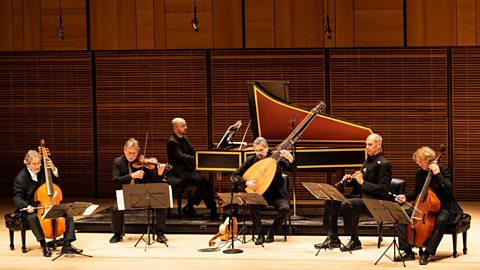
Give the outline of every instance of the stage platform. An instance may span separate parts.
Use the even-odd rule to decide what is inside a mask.
[[[192,217],[178,216],[176,208],[170,209],[166,222],[167,226],[166,233],[210,234],[214,235],[218,232],[219,226],[223,221],[228,213],[225,213],[223,217],[213,221],[209,217],[209,210],[200,205],[196,208],[197,214],[203,215],[199,217]],[[305,201],[297,206],[297,215],[304,217],[306,219],[291,219],[291,227],[286,230],[293,235],[325,235],[326,233],[323,229],[323,205],[315,204],[311,203],[319,201]],[[107,202],[103,208],[90,216],[82,217],[76,220],[76,229],[81,232],[111,232],[110,212],[111,208]],[[133,211],[127,210],[125,213],[125,231],[129,233],[140,233],[144,232],[147,226],[147,215],[145,210],[137,210]],[[378,235],[378,229],[377,224],[372,218],[362,217],[359,223],[359,231],[360,235],[371,236]],[[250,230],[251,224],[251,220],[248,212],[241,208],[237,210],[238,216],[239,227],[243,225],[245,219],[245,226]],[[262,219],[267,227],[273,222],[275,212],[271,210],[266,210],[262,212]],[[384,225],[383,235],[393,235],[392,226]],[[339,216],[339,234],[343,234],[343,218]],[[224,211],[228,212],[228,209]]]

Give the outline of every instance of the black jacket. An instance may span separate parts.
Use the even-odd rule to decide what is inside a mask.
[[[367,198],[386,199],[388,198],[388,190],[391,183],[392,176],[391,169],[391,165],[389,161],[384,157],[383,153],[376,154],[378,155],[368,157],[363,167],[362,171],[364,182],[361,188],[362,195]]]
[[[130,184],[131,182],[130,172],[134,172],[140,169],[131,168],[129,171],[129,163],[125,155],[123,155],[115,158],[113,168],[113,181],[116,189],[118,190],[122,189],[122,184]],[[135,179],[135,183],[153,183],[162,182],[163,178],[157,175],[153,172],[151,170],[145,169],[145,173],[143,179]]]
[[[167,150],[168,162],[172,167],[167,176],[169,183],[175,186],[180,183],[182,178],[183,174],[195,172],[195,150],[190,143],[186,135],[180,138],[174,133],[172,133],[168,140],[167,145]]]
[[[45,171],[43,167],[42,167],[37,175],[38,182],[32,180],[32,178],[26,166],[24,166],[14,179],[14,185],[13,190],[14,194],[13,198],[17,209],[21,209],[26,207],[30,205],[34,207],[37,206],[37,202],[34,202],[34,196],[37,189],[46,181],[45,176]],[[52,172],[52,182],[58,185],[60,181]]]

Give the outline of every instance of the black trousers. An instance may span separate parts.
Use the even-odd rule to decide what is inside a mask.
[[[283,223],[287,219],[290,212],[290,205],[289,201],[283,198],[276,198],[278,199],[267,200],[267,202],[277,210],[277,214],[272,224],[271,228],[274,234],[277,234]],[[253,234],[265,234],[265,231],[262,231],[261,211],[264,206],[254,205],[250,205],[249,208],[252,219],[253,230]]]
[[[370,212],[366,206],[363,202],[361,198],[352,198],[348,199],[349,203],[343,202],[342,203],[334,201],[327,201],[324,206],[324,227],[327,232],[338,236],[338,212],[340,208],[342,212],[344,219],[344,228],[345,234],[358,236],[358,221],[360,216],[371,216]]]
[[[213,192],[211,189],[211,183],[196,172],[190,173],[183,173],[181,181],[176,188],[179,188],[187,186],[195,186],[196,190],[188,200],[188,206],[193,208],[193,205],[197,205],[203,200],[207,208],[213,210],[217,210],[216,204],[214,198]]]
[[[112,231],[115,233],[121,233],[123,229],[124,221],[124,211],[122,211],[118,210],[118,207],[117,202],[115,202],[111,211],[111,215]],[[165,231],[166,227],[166,209],[155,209],[155,215],[156,233],[161,231]]]
[[[45,236],[38,217],[36,213],[25,213],[27,212],[23,213],[23,218],[28,221],[29,226],[32,231],[38,242],[45,240]],[[74,225],[74,221],[72,217],[68,217],[66,218],[65,219],[66,225],[66,229],[64,235],[64,239],[70,242],[72,242],[76,240],[75,230]]]
[[[428,241],[426,245],[426,251],[430,254],[434,255],[442,239],[446,229],[448,225],[453,225],[454,221],[454,216],[450,214],[447,210],[441,209],[436,218],[433,230]],[[397,228],[397,232],[399,241],[399,248],[403,250],[411,250],[411,246],[408,242],[407,235],[407,224],[398,224],[396,228]],[[411,216],[413,209],[409,207],[406,211],[409,216]]]

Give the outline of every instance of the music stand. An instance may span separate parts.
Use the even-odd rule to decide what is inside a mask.
[[[148,245],[152,245],[155,241],[155,234],[151,238],[152,228],[152,223],[155,217],[154,210],[157,209],[172,208],[171,191],[171,187],[166,183],[149,183],[145,184],[122,185],[125,207],[125,209],[134,210],[138,210],[142,209],[146,210],[147,216],[147,231],[140,236],[140,237],[134,246],[135,248],[141,240],[145,242],[145,252]],[[153,223],[153,231],[156,231],[156,223]],[[145,234],[147,234],[147,240],[144,239]],[[168,243],[164,243],[168,247]]]
[[[350,203],[347,198],[334,187],[331,185],[324,183],[302,182],[303,186],[316,198],[320,200],[330,201],[343,202]],[[332,233],[329,231],[327,237],[322,244],[322,246],[330,240],[328,239],[332,239],[333,237]],[[350,249],[349,249],[340,241],[341,246],[343,247],[351,253]],[[331,245],[331,240],[328,247],[330,250],[334,248]],[[320,247],[315,255],[317,256],[321,249]],[[326,246],[325,249],[326,251]]]
[[[393,222],[396,229],[397,224],[410,224],[412,223],[409,216],[407,215],[405,211],[399,204],[395,202],[375,199],[371,199],[363,198],[363,201],[369,210],[373,217],[377,222]],[[384,255],[392,261],[395,261],[396,251],[400,249],[396,241],[397,233],[395,228],[394,232],[394,237],[392,242],[378,259],[375,263],[375,266],[379,261]],[[386,254],[392,245],[394,250],[394,255],[392,259]],[[403,266],[406,267],[405,262],[402,257]]]
[[[75,202],[73,203],[66,203],[55,205],[50,206],[45,208],[45,210],[42,216],[42,219],[56,219],[64,217],[69,217],[85,215],[89,215],[99,206],[91,203],[83,202]],[[62,248],[61,252],[54,258],[51,260],[54,261],[69,252],[64,252],[64,248]],[[86,257],[92,257],[91,255],[87,255],[82,253],[75,252],[74,254],[77,254]],[[66,241],[64,238],[64,242]]]

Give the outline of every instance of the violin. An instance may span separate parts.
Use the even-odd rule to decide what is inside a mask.
[[[170,164],[166,163],[159,163],[157,159],[155,157],[147,158],[142,154],[139,154],[139,155],[136,162],[132,163],[132,167],[136,169],[143,169],[145,168],[149,170],[153,170],[158,169],[155,172],[159,175],[163,175],[166,171],[170,170],[172,167]]]

